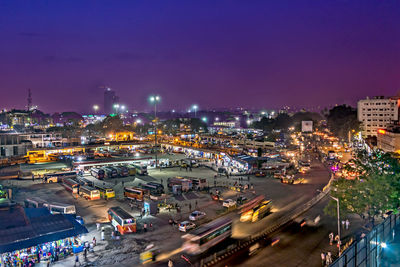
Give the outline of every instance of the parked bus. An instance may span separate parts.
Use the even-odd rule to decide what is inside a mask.
[[[45,207],[53,214],[76,214],[76,210],[75,206],[70,204],[66,204],[54,202],[50,203],[45,203],[44,206]]]
[[[141,188],[146,190],[150,192],[150,194],[155,196],[159,196],[164,193],[164,190],[161,184],[153,183],[148,183],[146,184],[141,184],[139,185]]]
[[[132,164],[132,165],[136,170],[136,174],[143,175],[147,175],[148,173],[147,169],[147,165],[141,164]]]
[[[105,172],[105,177],[108,178],[114,178],[118,176],[118,173],[116,169],[112,167],[104,167],[102,168]]]
[[[130,199],[134,199],[139,201],[143,201],[144,197],[144,196],[148,194],[147,190],[142,189],[133,187],[125,187],[124,190],[124,197]]]
[[[53,173],[49,173],[44,175],[44,179],[46,183],[52,183],[63,182],[61,181],[65,178],[72,178],[72,179],[77,177],[77,175],[75,171],[70,171],[72,172],[65,172]]]
[[[77,180],[79,182],[80,186],[87,186],[94,187],[94,183],[91,181],[87,179],[82,177],[78,177]]]
[[[183,250],[187,252],[188,254],[195,255],[203,253],[220,242],[230,237],[232,230],[232,220],[228,218],[220,218],[198,228],[187,234],[181,237],[184,239]]]
[[[179,185],[182,187],[182,191],[188,191],[192,189],[192,181],[188,179],[181,177],[174,177],[172,178],[168,178],[167,181],[167,185],[170,189],[171,188],[175,185]]]
[[[129,172],[127,168],[123,166],[115,166],[114,168],[116,169],[119,177],[127,177],[129,174]]]
[[[105,173],[103,169],[99,168],[92,168],[91,171],[91,175],[96,178],[100,180],[104,179],[105,177]]]
[[[207,183],[206,179],[202,178],[187,178],[190,179],[192,182],[192,186],[194,190],[200,190],[204,189],[207,185]]]
[[[117,227],[117,229],[120,233],[122,235],[130,233],[135,233],[136,231],[136,221],[134,217],[132,216],[127,212],[121,208],[119,207],[112,207],[106,212],[108,213],[108,217],[111,223],[114,227]]]
[[[79,182],[73,179],[69,178],[65,179],[63,179],[63,185],[66,189],[74,194],[77,194],[78,192],[79,186]]]
[[[95,188],[99,190],[100,194],[101,197],[105,199],[115,198],[115,191],[111,188],[104,186],[96,185]]]
[[[99,190],[96,189],[92,187],[86,186],[81,186],[79,189],[79,194],[83,197],[88,200],[95,200],[100,199],[100,194]]]
[[[134,176],[136,173],[136,168],[130,165],[128,165],[125,167],[129,170],[128,171],[129,176]]]
[[[44,207],[44,204],[47,203],[46,201],[40,198],[36,197],[25,198],[24,203],[26,208],[39,208]]]

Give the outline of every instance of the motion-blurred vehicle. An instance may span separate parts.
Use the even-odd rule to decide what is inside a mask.
[[[192,222],[188,221],[184,221],[180,223],[178,229],[183,232],[186,232],[190,230],[195,228],[197,226]]]
[[[258,177],[266,177],[266,172],[264,171],[259,170],[255,172],[255,176]]]
[[[236,201],[235,201],[231,199],[228,199],[223,201],[223,205],[224,207],[228,207],[228,208],[236,205]]]
[[[193,221],[198,220],[206,216],[206,213],[204,212],[199,211],[195,211],[191,213],[189,217],[189,220]]]

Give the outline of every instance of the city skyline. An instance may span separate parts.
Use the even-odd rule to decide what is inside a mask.
[[[400,22],[397,12],[400,3],[374,1],[367,4],[363,1],[319,3],[315,4],[281,2],[277,3],[204,2],[200,3],[172,1],[157,4],[125,2],[118,5],[110,5],[100,0],[92,4],[74,1],[66,3],[38,3],[27,5],[16,2],[2,3],[0,11],[0,26],[3,36],[0,67],[1,92],[7,92],[0,100],[1,108],[25,108],[28,88],[32,90],[33,103],[46,112],[73,110],[84,113],[90,112],[93,105],[103,103],[103,86],[110,86],[131,110],[151,110],[146,100],[150,94],[156,93],[162,96],[160,110],[179,109],[184,110],[194,103],[205,109],[224,107],[251,107],[276,109],[285,106],[307,107],[328,106],[345,103],[355,106],[356,101],[367,95],[395,95],[400,85],[397,75],[398,71],[400,35],[396,27]]]

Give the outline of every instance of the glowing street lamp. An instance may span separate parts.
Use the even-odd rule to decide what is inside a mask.
[[[194,117],[196,117],[196,113],[198,109],[198,105],[194,104],[192,107],[192,108],[194,111]]]
[[[208,118],[207,120],[207,117],[202,117],[202,120],[203,122],[207,122]]]
[[[149,97],[149,99],[150,103],[154,105],[154,125],[155,143],[155,147],[154,152],[155,150],[155,166],[157,169],[157,115],[157,103],[160,102],[161,98],[159,95],[153,95]]]
[[[93,105],[93,109],[95,112],[96,114],[99,109],[99,106],[97,105]]]

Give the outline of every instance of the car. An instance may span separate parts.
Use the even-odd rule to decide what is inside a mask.
[[[178,228],[179,228],[180,231],[185,232],[186,232],[196,227],[196,225],[192,222],[186,221],[184,221],[180,223]]]
[[[206,213],[204,212],[199,211],[195,211],[191,213],[189,217],[189,220],[193,221],[198,220],[206,216]]]
[[[258,177],[266,177],[266,172],[259,170],[255,172],[255,176]]]
[[[243,204],[249,200],[247,198],[243,196],[239,196],[237,199],[237,203],[239,204]]]
[[[224,207],[228,207],[228,208],[232,206],[235,206],[236,205],[236,201],[235,201],[231,199],[228,199],[223,201],[223,205]]]

